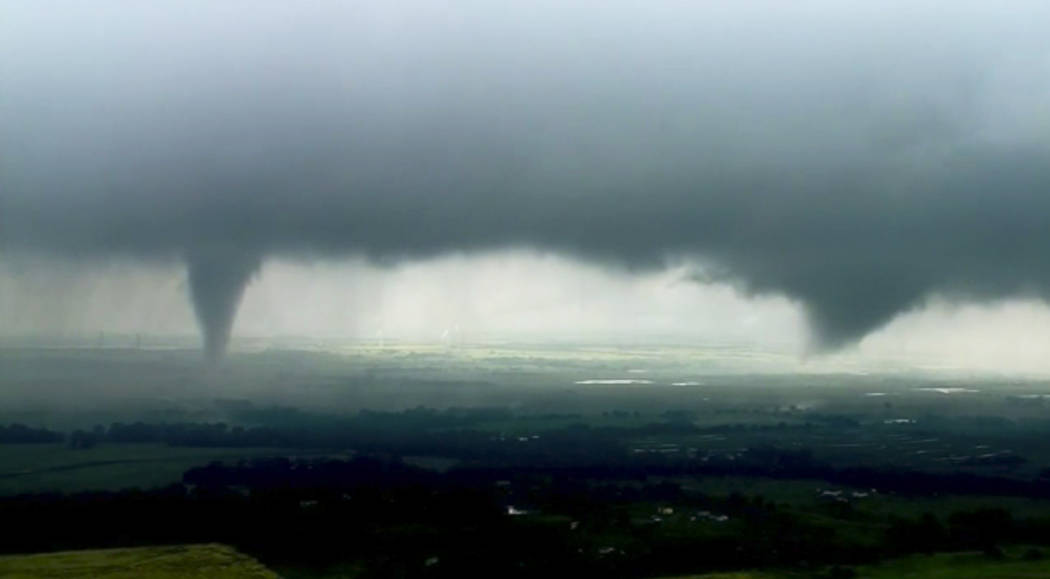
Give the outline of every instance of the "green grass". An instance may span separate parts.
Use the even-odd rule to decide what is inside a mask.
[[[71,449],[61,444],[18,444],[14,445],[0,445],[0,495],[47,491],[74,492],[93,490],[116,490],[135,487],[152,488],[179,482],[184,471],[218,459],[228,461],[261,456],[300,455],[304,453],[272,448],[194,448],[172,447],[159,444],[105,444],[89,449]]]
[[[1029,561],[1021,559],[1016,553],[1004,560],[997,560],[978,553],[953,553],[928,556],[916,556],[895,560],[883,564],[858,569],[858,577],[869,577],[873,579],[907,578],[936,579],[977,579],[993,577],[1003,579],[1041,577],[1050,577],[1050,560]]]
[[[1017,579],[1050,578],[1050,559],[1027,560],[1021,556],[1025,549],[1018,547],[1007,550],[1005,559],[996,559],[976,552],[956,553],[940,553],[932,555],[919,555],[887,561],[879,564],[854,567],[857,579]],[[746,572],[721,573],[689,576],[677,579],[800,579],[814,576],[810,573],[780,571],[752,571]]]
[[[11,579],[46,578],[65,578],[130,579],[134,578],[161,579],[221,577],[232,579],[278,579],[276,575],[254,559],[221,544],[74,551],[0,557],[0,576]]]

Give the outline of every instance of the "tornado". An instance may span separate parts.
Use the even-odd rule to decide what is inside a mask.
[[[1046,34],[1031,22],[1050,21],[1050,2],[1024,2],[1024,9],[985,2],[947,15],[939,2],[907,2],[909,10],[859,9],[850,3],[818,2],[820,17],[794,6],[756,10],[747,3],[607,2],[600,14],[554,2],[541,18],[514,8],[454,0],[424,14],[415,2],[376,3],[374,10],[333,1],[307,12],[280,1],[238,12],[227,3],[192,1],[193,11],[180,2],[70,2],[68,11],[41,2],[6,2],[0,12],[0,251],[74,261],[124,259],[162,262],[185,255],[193,301],[209,360],[223,357],[242,293],[263,257],[358,257],[391,264],[471,252],[537,250],[628,272],[696,261],[747,295],[779,295],[799,304],[811,322],[815,350],[828,351],[851,344],[935,296],[974,302],[1033,296],[1049,301],[1050,140]],[[150,33],[150,50],[139,50],[145,30]],[[235,19],[236,27],[200,26]]]
[[[245,288],[253,275],[260,268],[261,260],[257,253],[226,249],[197,250],[187,253],[186,257],[191,298],[203,340],[203,352],[209,364],[218,364],[225,356],[239,304]]]

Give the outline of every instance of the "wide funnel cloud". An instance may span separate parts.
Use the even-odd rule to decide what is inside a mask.
[[[203,334],[205,354],[209,361],[216,362],[221,359],[227,348],[237,308],[244,290],[252,274],[256,272],[260,264],[257,256],[235,249],[203,251],[196,250],[187,256],[189,285],[196,314]]]
[[[1044,2],[960,3],[945,11],[943,3],[752,2],[450,3],[137,2],[0,3],[0,242],[6,250],[73,256],[185,257],[209,356],[221,357],[243,286],[267,255],[358,254],[385,261],[423,258],[447,252],[529,247],[629,269],[658,268],[675,258],[705,263],[704,275],[730,280],[746,291],[787,295],[805,307],[820,346],[833,347],[858,339],[934,293],[969,299],[1050,295],[1045,249],[1050,246],[1050,41],[1041,23],[1050,22],[1050,5]]]

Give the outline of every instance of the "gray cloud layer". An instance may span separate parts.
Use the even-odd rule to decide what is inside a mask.
[[[631,268],[662,267],[669,258],[697,258],[748,291],[782,293],[802,302],[823,346],[853,341],[935,292],[975,299],[1050,293],[1044,250],[1050,242],[1050,34],[1050,5],[1040,2],[952,4],[935,3],[731,2],[453,3],[108,2],[53,4],[9,2],[0,5],[0,241],[6,249],[80,256],[127,254],[149,258],[186,257],[198,312],[212,342],[224,342],[238,295],[260,256],[301,253],[361,254],[392,261],[460,251],[527,246]]]

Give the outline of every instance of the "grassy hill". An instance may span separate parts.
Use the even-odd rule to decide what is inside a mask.
[[[277,575],[252,558],[224,545],[207,544],[176,546],[74,551],[0,557],[0,576],[11,579],[46,578],[149,579],[171,579],[221,577],[235,579],[277,579]]]

